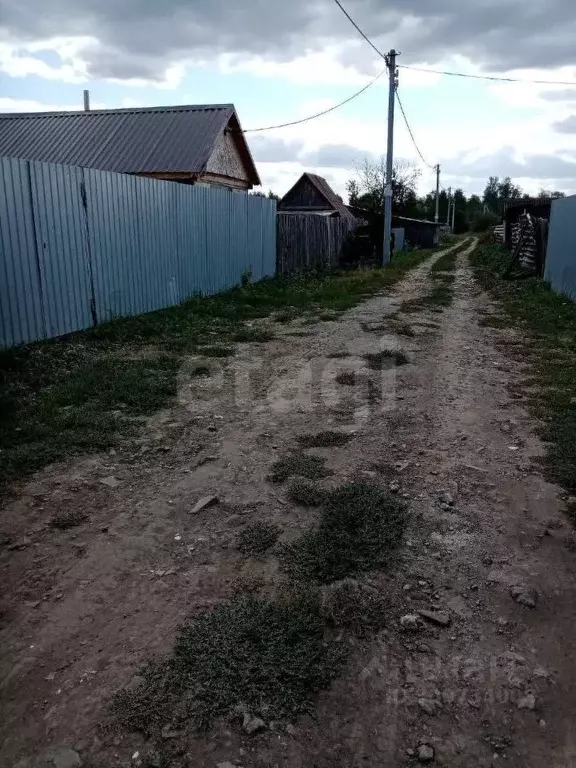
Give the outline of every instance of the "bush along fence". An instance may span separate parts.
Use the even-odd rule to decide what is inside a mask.
[[[276,254],[276,202],[224,189],[194,186],[90,169],[0,157],[0,347],[8,347],[35,340],[60,336],[122,316],[137,315],[177,304],[194,295],[211,295],[236,286],[246,274],[255,280],[274,275]]]
[[[318,214],[278,213],[277,218],[277,272],[280,274],[311,269],[329,269],[339,266],[342,253],[348,238],[357,225],[353,221]]]

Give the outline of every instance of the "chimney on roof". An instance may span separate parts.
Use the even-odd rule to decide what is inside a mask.
[[[85,89],[83,92],[84,107],[84,111],[90,111],[90,95],[89,90]]]

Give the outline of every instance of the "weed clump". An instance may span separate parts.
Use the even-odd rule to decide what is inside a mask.
[[[245,556],[261,556],[268,550],[275,545],[280,534],[280,528],[274,524],[258,521],[245,527],[239,534],[237,540],[237,547]]]
[[[297,438],[300,444],[306,448],[341,446],[347,443],[352,439],[353,435],[343,432],[339,432],[328,430],[313,434],[306,434],[302,435]]]
[[[391,349],[385,349],[375,353],[368,353],[363,356],[369,368],[376,370],[381,370],[391,363],[396,366],[401,366],[410,362],[404,351]]]
[[[396,496],[372,484],[364,482],[352,482],[338,488],[330,493],[321,508],[321,518],[317,527],[304,534],[292,544],[283,548],[282,558],[285,569],[294,578],[326,583],[342,579],[373,569],[386,567],[401,543],[407,522],[407,514],[405,506]]]
[[[295,480],[290,486],[288,492],[288,496],[290,500],[302,506],[307,506],[311,507],[320,506],[325,500],[327,495],[326,491],[315,484],[302,480]]]
[[[276,483],[282,483],[290,477],[298,476],[313,480],[329,476],[333,472],[325,467],[326,459],[322,457],[300,453],[294,453],[281,458],[272,465],[271,472],[269,476],[270,481]]]
[[[266,721],[293,718],[307,709],[314,694],[328,686],[339,670],[343,655],[341,645],[325,640],[325,628],[318,595],[301,593],[273,601],[261,598],[245,597],[221,604],[212,611],[202,613],[195,622],[182,628],[171,657],[164,661],[149,664],[141,673],[144,682],[134,689],[119,691],[112,703],[112,714],[119,723],[128,728],[158,738],[167,724],[173,729],[186,728],[205,730],[219,717],[241,720],[244,713],[262,718]]]

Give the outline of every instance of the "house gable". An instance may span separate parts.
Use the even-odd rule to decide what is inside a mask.
[[[229,131],[225,131],[220,134],[217,140],[213,151],[206,165],[206,173],[221,176],[228,177],[245,183],[246,188],[252,188],[249,172],[242,157],[234,137]]]
[[[324,210],[334,210],[334,208],[305,174],[304,174],[294,186],[282,199],[278,205],[278,210],[298,210],[298,209],[323,211]]]

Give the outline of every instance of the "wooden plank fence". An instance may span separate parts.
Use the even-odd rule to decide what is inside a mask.
[[[356,229],[357,223],[348,219],[310,214],[277,213],[277,274],[312,269],[330,269],[338,266],[344,242],[350,233]]]

